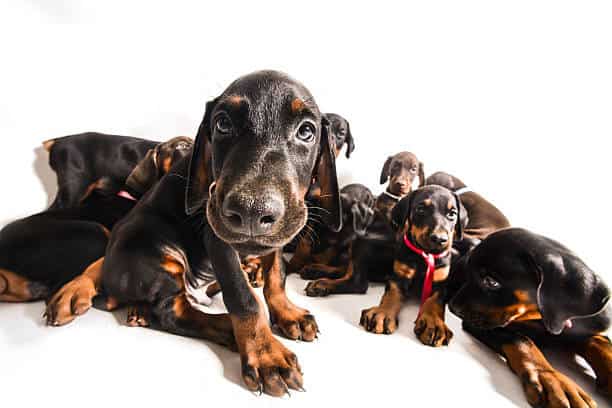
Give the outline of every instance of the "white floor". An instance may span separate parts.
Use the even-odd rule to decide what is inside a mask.
[[[41,318],[44,304],[0,304],[0,397],[3,406],[87,407],[172,406],[237,406],[244,403],[250,406],[332,406],[337,404],[365,406],[395,404],[408,407],[432,406],[527,407],[519,382],[501,359],[461,331],[460,322],[450,314],[448,319],[456,337],[448,348],[434,349],[420,345],[412,331],[417,305],[408,305],[402,313],[399,330],[391,336],[369,334],[358,326],[359,311],[376,303],[382,292],[382,286],[371,287],[367,295],[338,296],[312,299],[303,294],[304,281],[293,275],[288,279],[288,293],[297,305],[309,308],[315,315],[323,332],[314,344],[283,340],[298,356],[305,374],[306,393],[293,392],[289,400],[253,395],[244,388],[241,381],[238,355],[210,343],[140,328],[130,328],[124,325],[125,311],[110,313],[93,310],[68,326],[60,328],[45,327]],[[590,374],[578,363],[565,356],[552,355],[553,364],[576,380],[598,401],[600,407],[611,406],[595,390]],[[222,301],[217,297],[213,308],[222,309]]]

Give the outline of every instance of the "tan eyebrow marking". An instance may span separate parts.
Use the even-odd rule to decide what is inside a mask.
[[[295,114],[300,112],[305,106],[304,102],[299,98],[295,98],[291,103],[291,112]]]
[[[431,206],[432,204],[432,200],[430,199],[425,199],[423,202],[425,206]]]
[[[243,98],[241,96],[237,95],[232,95],[227,98],[228,102],[234,105],[238,105],[242,102]]]

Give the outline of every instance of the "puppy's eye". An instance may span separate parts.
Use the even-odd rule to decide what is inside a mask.
[[[299,128],[296,135],[298,139],[304,142],[308,143],[313,141],[315,137],[315,130],[314,126],[310,123],[303,123]]]
[[[486,275],[482,280],[482,285],[487,289],[492,290],[496,290],[500,288],[501,284],[496,280],[490,276]]]
[[[416,166],[411,168],[410,167],[410,172],[412,173],[416,173],[418,169]]]
[[[181,142],[176,145],[176,149],[181,150],[185,150],[189,148],[190,146],[191,145],[186,142]]]
[[[452,221],[454,221],[457,217],[457,210],[455,209],[451,209],[447,214],[447,218]]]
[[[425,209],[424,206],[417,206],[415,210],[416,214],[421,215],[422,215],[425,213]]]
[[[230,132],[232,128],[232,124],[229,118],[225,116],[221,116],[221,117],[217,119],[215,126],[217,131],[223,134],[226,134]]]

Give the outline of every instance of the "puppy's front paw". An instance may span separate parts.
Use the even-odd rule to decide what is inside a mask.
[[[432,313],[422,313],[415,323],[414,332],[422,343],[434,347],[438,347],[448,345],[453,336],[453,332],[448,327],[445,323],[444,320],[437,315]]]
[[[324,297],[330,294],[331,290],[330,280],[325,278],[321,279],[309,282],[305,288],[306,295],[310,297]]]
[[[543,369],[535,368],[524,373],[522,377],[523,386],[528,402],[535,407],[544,407],[548,408],[559,407],[566,407],[570,408],[587,407],[593,408],[597,406],[596,402],[592,398],[570,379],[563,374],[553,369]]]
[[[258,258],[247,258],[242,265],[242,270],[246,275],[248,280],[252,287],[257,288],[262,287],[264,284],[263,268],[261,260]]]
[[[363,310],[361,316],[360,323],[367,331],[378,334],[392,334],[398,328],[398,320],[397,315],[390,312],[380,307],[374,307]]]
[[[150,311],[149,308],[143,305],[133,305],[128,308],[127,319],[126,324],[131,327],[149,327],[149,315]]]
[[[274,326],[287,338],[295,340],[312,341],[316,338],[319,331],[317,323],[314,316],[307,310],[299,308],[295,306],[287,307],[280,313],[271,311],[271,319]]]
[[[97,293],[94,281],[89,277],[85,275],[81,275],[66,284],[57,292],[53,296],[47,305],[45,314],[47,325],[58,326],[64,325],[72,321],[78,316],[84,314],[92,305],[92,300]]]
[[[244,326],[239,324],[236,330],[236,339],[241,357],[242,369],[242,377],[247,388],[254,392],[264,392],[270,395],[280,397],[287,393],[289,389],[302,390],[303,381],[302,372],[296,356],[276,339],[272,334],[268,326],[263,321],[253,325],[248,323]]]

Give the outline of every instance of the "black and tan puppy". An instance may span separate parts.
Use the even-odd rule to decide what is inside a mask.
[[[449,304],[450,310],[463,320],[464,329],[505,358],[509,366],[521,379],[527,399],[532,406],[557,407],[593,407],[596,403],[570,379],[552,367],[536,345],[558,346],[582,356],[593,368],[599,386],[608,396],[612,396],[612,343],[603,333],[611,326],[612,310],[609,303],[610,291],[603,281],[577,256],[558,242],[523,229],[512,228],[494,232],[453,266],[466,284],[458,291]]]
[[[307,311],[294,305],[287,297],[284,289],[285,277],[281,255],[282,248],[296,236],[306,223],[308,212],[304,198],[314,177],[321,185],[322,222],[337,230],[341,228],[341,209],[335,171],[333,143],[328,122],[322,115],[308,90],[301,84],[283,74],[272,71],[262,71],[238,78],[220,96],[209,102],[197,136],[191,160],[182,160],[174,166],[170,174],[162,179],[113,230],[103,266],[103,288],[108,295],[124,303],[138,303],[149,313],[151,326],[177,334],[207,339],[237,349],[241,356],[243,380],[248,388],[280,397],[288,388],[301,389],[302,375],[296,357],[274,337],[264,311],[241,270],[240,257],[248,255],[262,256],[265,275],[264,295],[273,324],[288,338],[311,341],[316,337],[317,327],[314,317]],[[229,314],[212,315],[201,312],[190,303],[187,286],[212,270],[220,285]]]
[[[504,214],[490,202],[480,195],[467,187],[465,183],[458,178],[449,174],[442,172],[437,172],[427,177],[425,185],[440,185],[454,192],[458,195],[467,212],[470,221],[464,230],[464,237],[481,240],[490,234],[501,229],[510,227],[510,223]]]
[[[379,306],[363,310],[360,323],[366,330],[380,334],[392,334],[399,325],[398,317],[402,303],[412,292],[421,296],[421,305],[414,330],[421,343],[436,347],[448,344],[453,335],[445,323],[445,308],[448,297],[447,288],[450,272],[453,241],[462,239],[462,228],[467,222],[466,212],[457,196],[449,190],[440,186],[425,186],[412,192],[395,206],[392,213],[393,222],[399,232],[397,236],[393,272],[386,285],[384,294]]]
[[[309,228],[305,229],[294,254],[287,266],[287,273],[300,273],[303,279],[313,279],[321,271],[326,271],[325,275],[339,277],[343,275],[349,262],[349,251],[351,242],[357,237],[365,235],[367,229],[374,217],[374,196],[368,188],[360,184],[349,184],[341,189],[340,194],[342,204],[343,228],[338,232],[330,230],[328,226],[320,222],[317,216],[313,218]],[[309,275],[313,270],[316,275]]]
[[[110,231],[115,223],[129,212],[135,203],[135,197],[139,197],[165,173],[164,167],[158,168],[158,164],[177,160],[189,154],[191,141],[184,138],[175,138],[150,150],[132,172],[126,182],[126,190],[117,195],[104,190],[93,189],[78,207],[50,210],[10,223],[0,231],[0,301],[19,302],[45,299],[50,295],[55,294],[49,303],[47,311],[48,323],[54,325],[65,324],[89,308],[95,289],[92,281],[100,272],[100,259],[104,254]],[[77,284],[71,282],[73,290],[68,297],[65,290],[55,293],[59,288],[82,274]]]
[[[391,211],[400,199],[410,192],[418,176],[420,185],[424,184],[424,166],[412,152],[401,152],[387,158],[383,166],[380,177],[380,184],[388,183],[386,190],[376,198],[374,205],[374,217],[370,221],[365,235],[357,236],[351,243],[349,251],[350,262],[341,275],[337,269],[309,267],[302,275],[305,279],[318,279],[308,283],[305,289],[307,295],[315,297],[324,296],[331,294],[365,293],[369,287],[368,282],[384,282],[390,272],[393,259],[393,249],[395,245],[394,234],[391,223]]]
[[[329,121],[330,131],[334,138],[335,142],[334,148],[336,159],[340,154],[342,147],[346,144],[345,156],[348,159],[355,149],[355,143],[350,128],[349,122],[343,117],[334,113],[325,113],[324,116]]]
[[[57,177],[58,189],[56,197],[50,207],[52,209],[67,208],[76,206],[85,199],[87,195],[93,188],[106,190],[109,194],[118,192],[124,185],[128,177],[137,164],[142,161],[149,150],[154,149],[161,143],[133,137],[111,135],[93,132],[88,132],[48,140],[42,143],[44,147],[49,153],[49,165],[55,172]],[[159,151],[155,152],[154,158],[164,153]],[[185,138],[181,143],[188,144],[189,140]],[[163,163],[157,163],[159,168],[163,168]]]

